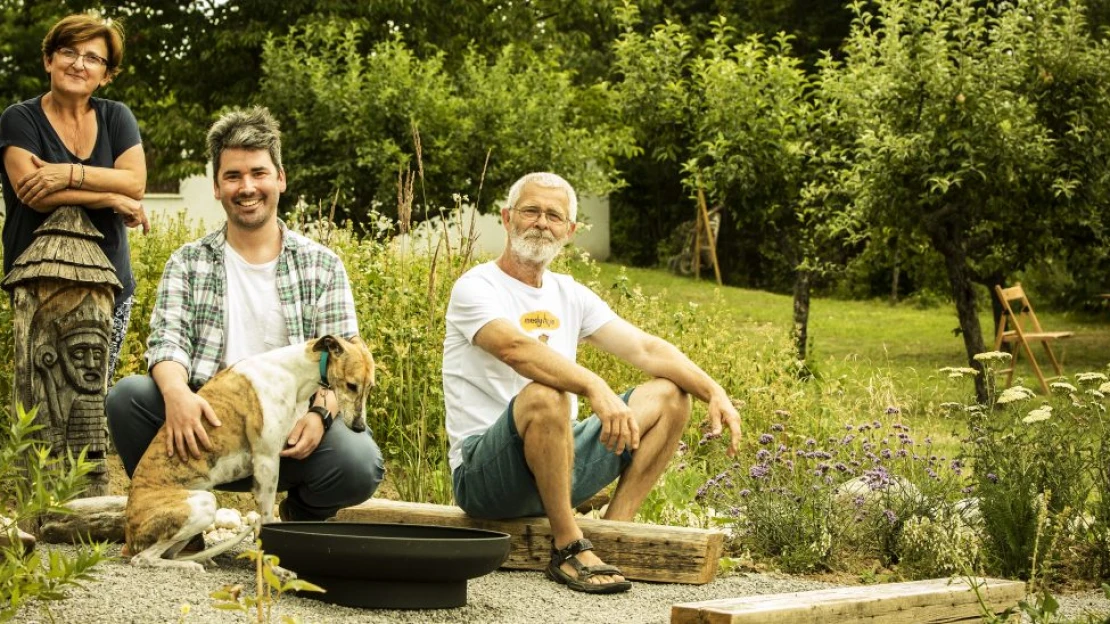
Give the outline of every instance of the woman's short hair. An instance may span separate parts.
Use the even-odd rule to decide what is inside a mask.
[[[108,50],[107,77],[113,77],[119,74],[124,54],[124,29],[122,23],[116,20],[91,14],[73,14],[62,19],[53,25],[42,41],[42,53],[49,58],[60,48],[73,47],[77,44],[100,38],[105,40]]]

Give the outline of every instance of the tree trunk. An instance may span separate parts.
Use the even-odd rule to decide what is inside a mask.
[[[811,272],[807,270],[797,270],[794,289],[793,309],[794,313],[793,338],[798,360],[804,362],[807,356],[808,322],[810,307]]]
[[[900,272],[900,249],[897,237],[893,238],[893,262],[890,301],[891,306],[897,304],[898,300],[898,295]]]
[[[938,250],[943,256],[956,307],[958,320],[965,347],[969,366],[978,371],[975,380],[976,399],[984,405],[988,400],[988,380],[984,376],[984,369],[973,357],[986,350],[977,313],[974,285],[969,275],[962,233],[955,224],[947,223],[937,228],[930,228],[930,237]]]

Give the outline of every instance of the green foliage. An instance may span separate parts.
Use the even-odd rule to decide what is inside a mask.
[[[259,98],[283,120],[284,153],[291,176],[290,192],[315,202],[339,196],[339,218],[365,222],[370,210],[389,213],[396,204],[399,171],[416,168],[428,189],[476,189],[476,174],[484,172],[487,205],[522,173],[531,170],[558,170],[582,192],[605,193],[617,185],[612,159],[631,150],[623,129],[616,124],[602,85],[580,89],[552,57],[537,54],[526,46],[507,45],[491,60],[472,50],[465,55],[456,73],[449,71],[443,53],[419,58],[398,34],[365,48],[366,29],[360,23],[335,21],[312,22],[266,42],[263,53],[264,73]],[[415,217],[421,221],[452,201],[448,195],[426,197],[420,194]],[[418,128],[419,144],[413,141]]]
[[[261,542],[256,540],[256,547],[237,556],[255,562],[256,580],[256,592],[253,596],[243,594],[243,585],[225,586],[211,594],[216,609],[242,612],[249,620],[253,620],[259,624],[273,622],[273,610],[284,594],[291,591],[325,592],[325,589],[304,580],[295,578],[282,579],[283,571],[278,568],[279,560],[277,556],[264,553],[261,547]],[[284,624],[293,624],[299,620],[286,616],[279,620]]]
[[[1104,444],[1106,425],[1105,393],[1096,388],[1099,382],[1105,382],[1105,375],[1083,374],[1078,387],[1066,382],[1053,382],[1053,396],[1034,400],[1034,393],[1018,385],[1001,392],[984,408],[970,410],[971,419],[967,453],[975,467],[978,500],[987,539],[988,565],[1001,574],[1023,578],[1038,575],[1036,551],[1040,543],[1042,565],[1048,566],[1055,547],[1077,536],[1066,530],[1086,515],[1091,500],[1100,501],[1094,505],[1093,535],[1103,535],[1104,519],[1100,478],[1107,460]],[[991,367],[1008,359],[1006,354],[985,354],[980,358]]]
[[[845,61],[825,67],[835,78],[822,82],[827,97],[839,100],[855,137],[845,189],[871,226],[925,237],[942,256],[960,316],[968,358],[984,350],[970,283],[992,285],[1049,256],[1078,256],[1105,247],[1106,211],[1102,209],[1110,195],[1106,173],[1110,152],[1110,134],[1104,121],[1110,113],[1110,85],[1104,71],[1110,50],[1088,37],[1081,3],[1043,0],[986,6],[971,0],[884,0],[873,4],[853,3],[855,19],[845,46]]]
[[[52,601],[64,598],[64,588],[94,579],[94,566],[106,557],[106,547],[101,543],[80,548],[72,558],[52,550],[45,557],[41,549],[28,556],[23,555],[16,529],[20,523],[32,523],[45,513],[68,513],[64,505],[81,493],[86,484],[85,477],[95,464],[86,461],[83,453],[76,458],[52,457],[48,446],[34,436],[43,427],[35,424],[35,411],[25,412],[21,407],[0,434],[0,509],[6,510],[0,520],[0,529],[7,537],[8,545],[0,549],[0,621],[10,620],[30,600]]]

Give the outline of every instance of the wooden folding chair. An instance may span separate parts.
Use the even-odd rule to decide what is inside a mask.
[[[999,372],[1007,372],[1006,387],[1011,385],[1019,357],[1023,351],[1027,356],[1044,392],[1049,393],[1048,384],[1033,354],[1031,343],[1042,343],[1058,377],[1063,375],[1061,366],[1050,346],[1052,341],[1073,336],[1073,332],[1068,331],[1054,332],[1044,331],[1020,282],[1009,288],[1002,288],[996,284],[995,292],[1001,303],[1003,310],[993,349],[998,352],[1004,342],[1012,345],[1012,359],[1010,368]]]

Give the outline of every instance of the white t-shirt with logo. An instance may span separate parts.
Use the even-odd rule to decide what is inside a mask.
[[[504,319],[521,331],[541,341],[571,361],[575,361],[579,342],[618,317],[601,298],[568,275],[547,272],[543,274],[541,288],[535,288],[507,275],[493,261],[472,268],[457,281],[453,288],[446,315],[446,334],[444,342],[443,383],[446,411],[446,427],[450,443],[449,459],[452,471],[462,463],[461,444],[464,439],[483,432],[497,421],[512,399],[530,380],[518,374],[509,366],[473,343],[474,335],[491,320]],[[577,401],[572,398],[571,420],[577,419]]]
[[[250,264],[229,245],[225,245],[226,295],[226,345],[224,365],[229,366],[244,358],[289,345],[289,334],[278,293],[276,275],[277,259],[261,264]]]

